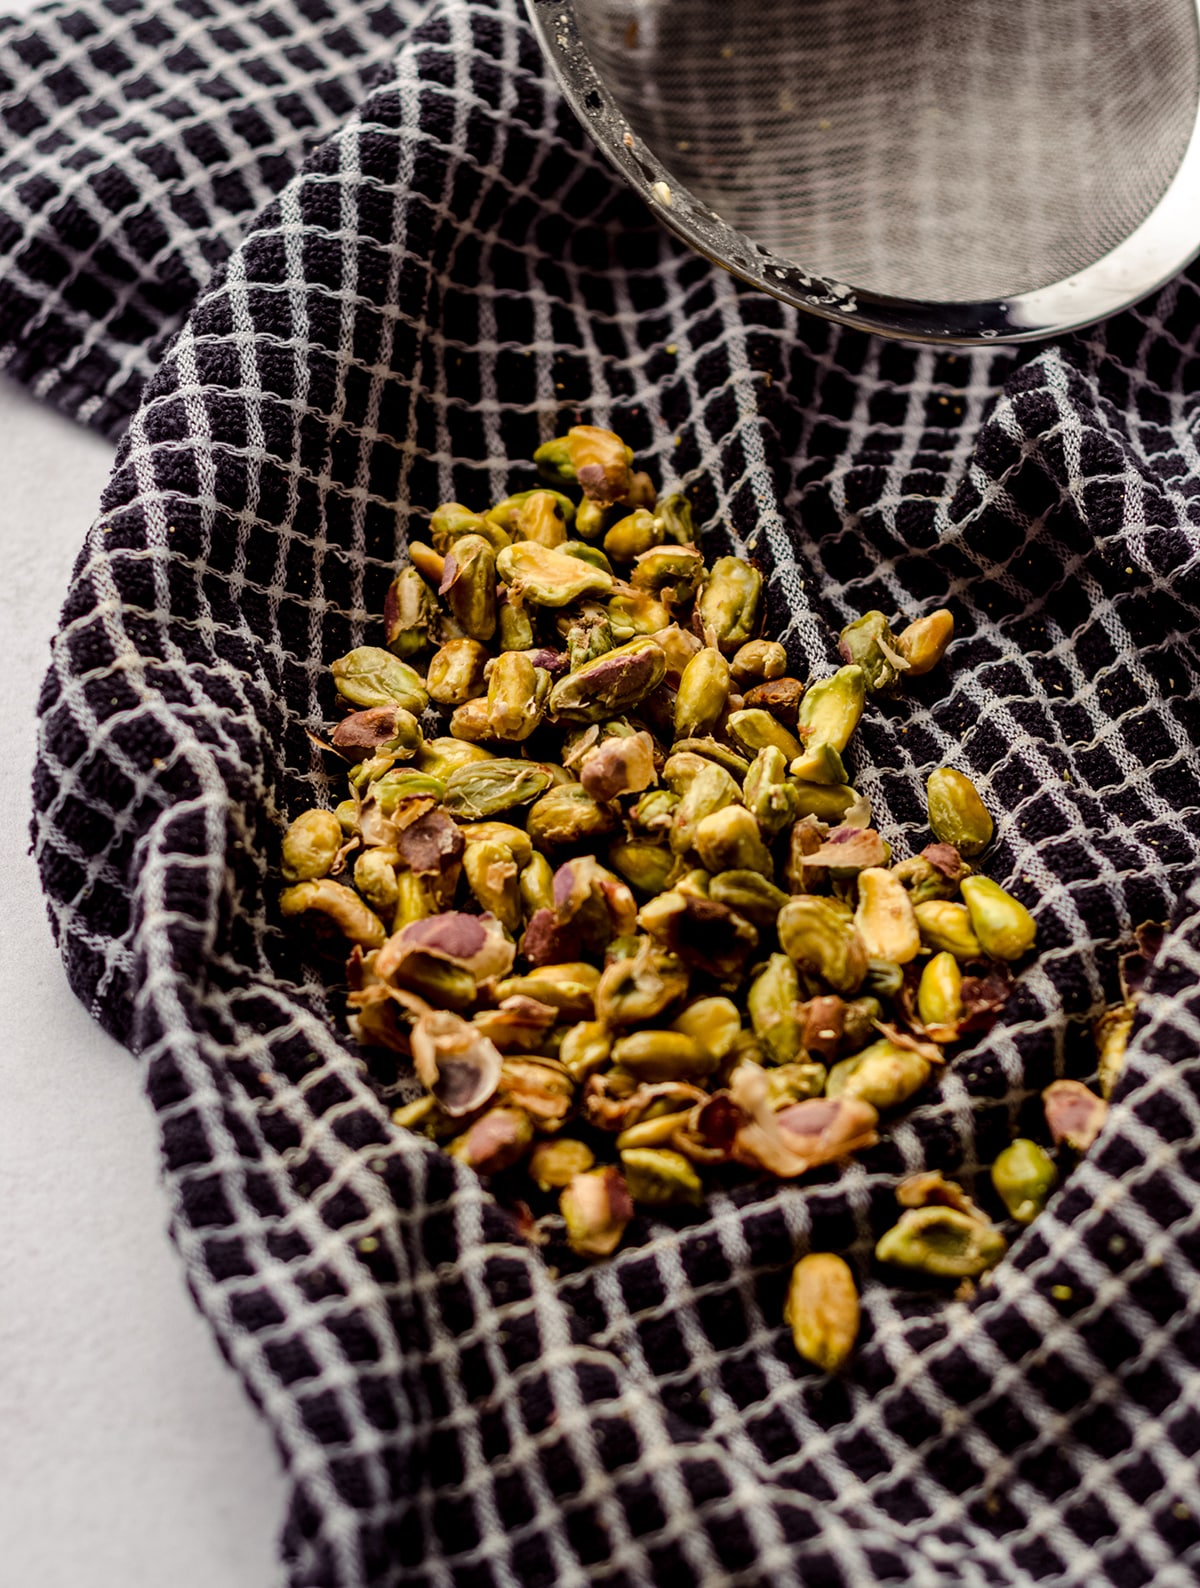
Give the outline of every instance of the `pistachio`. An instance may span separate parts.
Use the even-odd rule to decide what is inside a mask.
[[[972,857],[980,853],[991,841],[994,829],[992,820],[970,779],[952,768],[940,768],[926,780],[929,824],[939,842],[952,845],[964,856]]]
[[[902,965],[916,958],[921,949],[921,939],[917,921],[909,895],[889,871],[877,866],[869,866],[858,873],[858,904],[855,914],[855,925],[869,957],[885,959]]]
[[[991,1173],[993,1185],[1012,1218],[1019,1224],[1030,1224],[1043,1209],[1059,1178],[1053,1162],[1043,1148],[1027,1138],[1017,1138],[999,1154],[993,1165]]]
[[[628,736],[609,736],[585,753],[580,764],[579,775],[582,786],[598,802],[605,803],[625,794],[642,792],[656,781],[653,739],[648,732],[642,731]]]
[[[800,703],[804,693],[804,686],[798,679],[782,677],[759,685],[745,691],[743,697],[743,709],[765,710],[786,728],[793,730],[797,727]]]
[[[569,464],[575,481],[590,500],[606,505],[624,500],[633,486],[630,450],[613,431],[590,425],[578,425],[571,428],[566,437]],[[535,455],[535,462],[539,462],[541,449]]]
[[[443,574],[438,593],[446,602],[454,618],[466,635],[478,641],[489,641],[495,633],[497,618],[496,595],[496,554],[486,538],[477,534],[465,534],[456,539],[445,556]]]
[[[485,517],[475,513],[456,501],[438,505],[431,516],[429,529],[434,548],[444,556],[451,548],[455,540],[465,535],[482,536],[496,550],[509,543],[510,537],[503,526],[491,513]]]
[[[488,1038],[503,1054],[532,1052],[543,1044],[556,1024],[558,1012],[550,1006],[526,997],[513,997],[505,1000],[496,1008],[476,1011],[471,1023],[480,1034]]]
[[[729,714],[728,731],[754,755],[766,747],[776,747],[789,762],[805,756],[806,752],[796,737],[767,711],[759,709],[743,709]],[[813,780],[843,782],[844,774],[840,777]]]
[[[696,540],[690,501],[681,493],[671,493],[662,497],[656,504],[655,513],[662,527],[664,538],[677,544],[687,546]]]
[[[450,911],[408,923],[389,938],[376,963],[376,972],[386,982],[404,963],[408,957],[419,953],[465,970],[480,981],[506,974],[512,966],[515,950],[499,923],[489,916]]]
[[[553,1132],[561,1126],[572,1110],[575,1084],[561,1064],[554,1060],[540,1057],[506,1057],[502,1061],[499,1094],[508,1105],[516,1108],[529,1117],[540,1131]]]
[[[516,934],[521,927],[523,915],[518,876],[518,865],[512,850],[504,844],[493,841],[468,843],[463,860],[463,869],[472,894],[484,910],[491,912],[509,932]]]
[[[506,587],[498,598],[497,613],[497,633],[500,651],[528,651],[534,646],[535,638],[532,619],[525,603],[519,594]]]
[[[916,620],[901,631],[896,638],[896,649],[908,663],[909,677],[923,676],[940,662],[954,635],[954,621],[952,613],[946,609],[938,609],[924,617]]]
[[[397,873],[396,879],[397,899],[392,924],[394,933],[400,931],[406,924],[430,917],[437,912],[436,903],[424,878],[411,871]],[[474,997],[474,978],[462,1001],[463,1005]]]
[[[287,882],[299,882],[313,880],[326,876],[333,868],[344,842],[341,824],[335,814],[326,810],[312,809],[302,813],[291,822],[282,840],[282,873]]]
[[[576,533],[587,542],[594,541],[603,534],[612,516],[612,510],[602,504],[585,497],[577,507],[574,528]]]
[[[683,854],[692,847],[697,827],[704,818],[740,801],[740,791],[732,776],[716,764],[696,756],[690,758],[699,764],[691,776],[678,779],[677,791],[682,790],[679,803],[675,810],[670,837],[671,847],[676,854]],[[670,758],[664,767],[663,778],[669,785],[676,781],[673,772],[678,772],[682,756],[677,755]]]
[[[529,1160],[529,1174],[542,1192],[566,1188],[575,1177],[592,1169],[595,1163],[595,1154],[585,1143],[576,1139],[561,1136],[551,1140],[538,1142],[534,1147]]]
[[[592,1074],[606,1065],[610,1060],[613,1040],[608,1027],[603,1021],[585,1020],[572,1025],[563,1036],[559,1052],[560,1061],[573,1080],[581,1084]]]
[[[737,870],[757,871],[767,878],[773,873],[773,862],[769,851],[763,843],[758,824],[750,811],[739,805],[728,805],[698,821],[692,834],[693,846],[707,869],[714,874],[724,871]]]
[[[1042,1094],[1046,1122],[1055,1145],[1065,1145],[1074,1152],[1085,1153],[1098,1137],[1107,1116],[1108,1104],[1080,1082],[1072,1080],[1059,1080],[1046,1087]]]
[[[970,916],[971,925],[985,953],[995,958],[1007,961],[1019,959],[1034,946],[1037,928],[1034,919],[1024,905],[991,879],[979,876],[963,878],[960,888]]]
[[[882,1038],[859,1053],[835,1064],[829,1073],[826,1089],[826,1096],[835,1097],[843,1095],[869,1103],[880,1112],[898,1106],[909,1099],[929,1078],[932,1066],[920,1054]]]
[[[500,1106],[489,1110],[471,1125],[465,1133],[452,1141],[446,1149],[456,1160],[484,1175],[496,1174],[518,1162],[527,1153],[533,1138],[533,1124],[526,1114],[515,1108]]]
[[[799,798],[795,785],[788,780],[786,755],[776,746],[766,746],[758,752],[745,777],[741,798],[754,816],[762,833],[768,838],[772,838],[794,823],[799,813]]]
[[[556,491],[536,489],[508,498],[487,515],[489,520],[502,526],[511,541],[527,540],[552,549],[561,547],[566,540],[568,528],[574,523],[575,509],[569,498]]]
[[[856,804],[857,796],[853,788],[846,785],[829,785],[801,780],[793,780],[792,785],[796,792],[798,820],[810,816],[827,823],[839,823]]]
[[[598,547],[575,541],[569,541],[558,547],[567,555],[575,558],[610,575],[614,574],[612,566],[603,551]]]
[[[478,640],[464,637],[447,641],[430,659],[427,672],[427,686],[430,697],[438,703],[459,706],[485,693],[487,688],[483,671],[488,660],[488,651]]]
[[[635,588],[650,591],[671,605],[687,603],[693,599],[704,576],[704,563],[700,552],[693,546],[656,544],[636,555],[630,581]],[[660,543],[665,532],[659,519],[656,525]]]
[[[850,995],[858,991],[867,973],[867,953],[855,926],[826,899],[810,895],[800,895],[792,898],[780,913],[776,927],[782,948],[804,974],[820,978],[838,993]]]
[[[703,1188],[698,1174],[686,1157],[672,1150],[633,1147],[620,1152],[621,1163],[629,1193],[635,1204],[659,1207],[681,1203],[699,1206],[703,1199]]]
[[[716,1069],[717,1060],[697,1039],[681,1032],[669,1030],[641,1030],[618,1039],[613,1047],[613,1062],[642,1081],[656,1082],[703,1077]]]
[[[535,666],[523,652],[509,651],[501,654],[491,665],[487,697],[487,712],[490,737],[496,740],[514,743],[527,739],[541,721],[550,685],[549,673]]]
[[[518,879],[518,885],[523,910],[527,920],[540,909],[554,909],[553,870],[546,858],[539,852],[533,852],[523,864],[518,860],[521,867]]]
[[[807,1052],[818,1055],[829,1065],[841,1052],[858,1050],[875,1036],[874,1020],[883,1012],[876,999],[863,999],[848,1003],[837,995],[819,995],[804,1002],[798,1006],[802,1048]],[[855,1022],[858,1006],[866,1004],[873,1013],[863,1022]]]
[[[472,763],[456,769],[446,781],[443,802],[446,810],[454,817],[473,819],[489,817],[533,801],[547,789],[551,780],[550,773],[533,763],[513,759],[495,758],[485,762]]]
[[[827,1077],[827,1067],[819,1062],[805,1060],[787,1063],[770,1068],[766,1073],[769,1103],[772,1110],[779,1111],[793,1103],[821,1096],[825,1088]]]
[[[898,863],[892,869],[895,876],[909,892],[914,906],[932,900],[952,900],[957,893],[962,877],[966,872],[959,851],[951,845],[937,843],[926,846],[920,855]]]
[[[280,912],[286,919],[310,912],[320,915],[339,931],[345,939],[369,949],[381,947],[386,936],[382,923],[353,890],[328,878],[300,881],[285,889],[279,897]]]
[[[787,672],[788,661],[786,651],[781,643],[771,640],[760,639],[749,641],[738,648],[733,657],[731,665],[733,677],[739,687],[758,681],[768,681],[780,678]]]
[[[716,560],[698,601],[698,610],[701,632],[727,654],[734,654],[753,636],[758,623],[762,586],[762,575],[747,562],[734,556],[726,556]]]
[[[949,952],[957,959],[966,961],[982,957],[983,948],[973,929],[969,910],[964,904],[937,899],[915,904],[914,911],[923,944],[934,952]]]
[[[385,641],[389,651],[400,658],[412,655],[427,647],[437,619],[437,606],[434,594],[415,566],[403,568],[392,582],[386,594],[384,608]]]
[[[530,602],[539,607],[557,608],[566,606],[591,593],[606,596],[612,591],[612,576],[561,551],[526,540],[517,542],[501,551],[496,560],[496,569],[508,588],[510,598]]]
[[[962,975],[955,956],[943,950],[931,957],[922,971],[917,993],[918,1014],[929,1035],[936,1041],[953,1041],[964,1013],[962,994]]]
[[[616,1249],[634,1212],[633,1203],[621,1172],[610,1165],[576,1175],[560,1196],[560,1209],[565,1223],[568,1243],[573,1251],[584,1256],[608,1256]]]
[[[550,695],[550,710],[559,719],[569,722],[600,722],[635,705],[662,681],[666,668],[666,658],[661,648],[650,638],[641,637],[610,651],[569,674],[555,685]]]
[[[718,996],[699,998],[686,1007],[671,1024],[671,1030],[695,1039],[716,1061],[724,1058],[731,1050],[741,1025],[741,1017],[736,1005],[729,998]]]
[[[847,774],[840,752],[833,746],[823,741],[812,741],[802,753],[790,762],[789,770],[796,779],[802,782],[845,786]]]
[[[417,764],[422,772],[438,779],[443,785],[453,771],[462,766],[492,759],[494,753],[479,745],[452,736],[426,741],[418,753]]]
[[[610,810],[596,801],[586,788],[579,784],[567,783],[547,789],[531,808],[527,820],[528,834],[539,849],[552,851],[602,839],[614,830],[616,822]]]
[[[428,703],[427,692],[418,673],[406,663],[379,647],[362,646],[351,651],[331,664],[331,670],[339,694],[353,706],[365,708],[395,705],[419,715]]]
[[[876,1245],[876,1255],[879,1261],[940,1277],[961,1278],[975,1277],[997,1264],[1006,1253],[1006,1244],[1002,1235],[991,1224],[950,1207],[925,1206],[906,1210],[896,1225],[883,1236]]]
[[[756,1103],[751,1121],[737,1131],[731,1155],[738,1162],[767,1169],[781,1178],[793,1178],[874,1144],[878,1114],[872,1106],[856,1098],[811,1098],[787,1106],[778,1112],[771,1111],[766,1076],[759,1070],[750,1097],[742,1073],[757,1068],[743,1063],[730,1078],[730,1088],[739,1104]]]
[[[832,1253],[811,1253],[796,1264],[791,1276],[783,1319],[790,1326],[796,1350],[801,1357],[825,1372],[837,1372],[845,1364],[853,1350],[860,1324],[859,1298],[851,1270],[843,1259]]]
[[[422,576],[436,589],[440,583],[444,573],[444,557],[432,547],[419,541],[410,541],[408,545],[409,560]]]
[[[856,664],[862,668],[867,689],[873,693],[893,690],[909,669],[909,661],[899,650],[897,640],[884,614],[876,609],[868,612],[843,629],[840,636],[839,650],[846,662]]]
[[[676,738],[704,735],[712,729],[724,712],[730,691],[730,666],[718,649],[706,647],[696,653],[686,665],[681,675],[675,706],[674,726]]]
[[[669,789],[657,788],[643,795],[629,813],[630,820],[633,826],[652,836],[666,837],[670,831],[675,810],[679,802],[679,795]]]
[[[632,958],[618,960],[606,967],[599,980],[595,995],[595,1013],[608,1027],[615,1028],[644,1023],[659,1017],[686,996],[689,980],[687,971],[676,957],[644,945]]]
[[[631,562],[638,556],[661,544],[665,534],[660,522],[649,510],[639,508],[620,520],[607,530],[603,543],[605,554],[615,562]]]
[[[648,840],[633,839],[613,841],[609,844],[607,854],[610,866],[638,892],[652,896],[660,894],[668,885],[668,881],[676,865],[676,857],[668,848]]]
[[[861,717],[865,702],[866,680],[862,669],[856,665],[844,666],[831,676],[809,685],[798,710],[798,732],[808,746],[826,745],[838,753],[844,750]],[[793,768],[795,775],[802,778],[808,775]]]
[[[677,623],[672,623],[666,627],[658,630],[652,636],[655,642],[664,652],[667,663],[665,681],[673,688],[677,690],[687,663],[703,648],[702,641],[690,631],[682,629]]]
[[[356,858],[353,875],[355,887],[366,902],[380,917],[389,918],[394,913],[399,897],[396,870],[397,855],[395,851],[376,847],[365,851]]]
[[[740,975],[748,957],[758,944],[758,933],[752,924],[727,907],[713,900],[675,888],[651,901],[639,912],[638,923],[649,933],[692,968],[720,978]]]
[[[750,771],[750,762],[742,755],[712,737],[695,738],[678,739],[673,748],[673,756],[683,753],[694,754],[714,763],[729,773],[737,783],[741,782]]]
[[[1136,996],[1106,1010],[1094,1024],[1093,1031],[1098,1053],[1098,1082],[1102,1096],[1107,1100],[1111,1098],[1124,1067],[1126,1048],[1137,1010]]]
[[[359,801],[355,799],[348,799],[340,802],[335,808],[334,814],[345,838],[360,836]]]
[[[779,912],[787,902],[788,895],[768,881],[765,875],[753,870],[734,869],[722,872],[713,877],[709,887],[708,897],[740,914],[761,931],[773,927]]]
[[[510,976],[496,983],[494,993],[499,1000],[514,996],[526,996],[556,1008],[565,1017],[576,1021],[590,1019],[594,1010],[593,1002],[600,979],[600,971],[588,964],[569,962],[563,964],[542,966],[527,975]]]
[[[799,998],[799,984],[795,966],[787,954],[777,953],[771,955],[750,987],[747,1003],[754,1031],[775,1064],[790,1064],[802,1054],[800,1022],[798,1018]]]
[[[434,1009],[420,1015],[412,1029],[412,1053],[415,1072],[447,1115],[457,1117],[473,1113],[490,1101],[498,1086],[501,1073],[501,1056],[494,1044],[458,1015],[444,1009]]]

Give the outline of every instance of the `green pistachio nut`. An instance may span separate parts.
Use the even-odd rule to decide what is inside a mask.
[[[1006,1243],[1000,1232],[991,1224],[953,1207],[931,1205],[905,1210],[897,1224],[882,1237],[876,1246],[876,1257],[882,1262],[939,1277],[962,1279],[975,1277],[997,1264],[1006,1255]]]
[[[302,881],[283,890],[279,900],[281,915],[288,918],[311,912],[324,918],[350,942],[367,950],[382,947],[387,935],[380,920],[352,889],[327,878]]]
[[[775,1066],[766,1071],[766,1079],[768,1100],[772,1109],[777,1111],[793,1103],[823,1095],[827,1079],[827,1069],[823,1063],[812,1061],[798,1061]]]
[[[516,744],[528,738],[541,721],[550,685],[549,673],[536,666],[524,652],[509,651],[501,653],[491,664],[488,686],[487,703],[489,734],[492,739]]]
[[[728,556],[717,559],[700,595],[697,608],[702,632],[706,640],[716,644],[723,653],[732,654],[753,637],[758,624],[762,591],[762,575],[750,564],[739,557]]]
[[[625,643],[638,636],[651,636],[671,626],[672,615],[669,607],[648,591],[633,590],[628,593],[621,592],[611,597],[608,606],[608,614],[614,638],[618,643]]]
[[[457,706],[483,695],[488,688],[483,673],[488,660],[488,651],[479,641],[466,637],[450,640],[435,652],[428,664],[426,684],[430,697],[441,704]]]
[[[920,1020],[934,1040],[953,1041],[964,1012],[961,988],[962,976],[958,963],[953,954],[943,951],[933,955],[923,968],[918,986],[917,1004]]]
[[[749,920],[761,930],[772,928],[780,911],[787,904],[789,896],[776,886],[763,874],[756,870],[733,869],[714,875],[709,887],[709,896]]]
[[[682,1204],[699,1206],[703,1199],[702,1183],[693,1165],[681,1153],[663,1148],[634,1147],[620,1152],[621,1164],[629,1192],[635,1204],[655,1207]]]
[[[554,909],[553,868],[543,854],[535,851],[522,865],[518,880],[519,889],[524,915],[527,922],[538,909]]]
[[[420,676],[412,667],[382,648],[365,646],[356,648],[334,662],[331,670],[339,695],[355,707],[366,708],[395,704],[417,715],[423,711],[428,703],[428,695]]]
[[[448,813],[457,818],[472,820],[488,818],[536,800],[551,784],[550,773],[535,763],[498,757],[484,762],[471,763],[455,770],[446,781],[443,802]]]
[[[797,800],[798,820],[811,815],[820,821],[833,825],[838,825],[858,800],[857,792],[849,785],[830,785],[793,779]]]
[[[809,743],[801,754],[791,761],[789,770],[799,782],[844,786],[847,774],[840,752],[828,743],[815,741]]]
[[[777,924],[780,945],[804,975],[818,978],[842,996],[851,996],[860,988],[867,974],[868,956],[852,920],[829,899],[810,895],[800,895],[792,898],[780,913]]]
[[[676,698],[674,721],[676,739],[708,734],[719,720],[726,707],[731,685],[729,664],[717,648],[705,647],[695,654],[683,669]]]
[[[641,939],[638,953],[609,963],[600,977],[595,996],[595,1015],[611,1029],[642,1024],[658,1018],[686,997],[689,984],[689,973],[676,956],[648,948],[645,939]]]
[[[595,541],[603,534],[613,515],[608,507],[585,497],[577,508],[574,526],[575,533],[587,541]]]
[[[522,925],[523,915],[518,866],[511,849],[500,841],[467,843],[463,856],[463,870],[472,893],[482,909],[494,915],[509,932],[515,935]]]
[[[665,540],[686,546],[694,543],[696,538],[690,501],[681,493],[669,493],[661,498],[656,505],[655,513],[661,524]]]
[[[734,655],[731,664],[733,677],[739,689],[760,681],[769,681],[783,676],[787,673],[788,661],[786,650],[779,641],[759,639],[749,641],[740,647]]]
[[[866,687],[869,692],[884,692],[894,690],[908,670],[908,664],[898,647],[898,643],[884,614],[873,609],[843,629],[840,636],[839,650],[846,662],[860,666],[863,671]]]
[[[675,810],[670,838],[671,848],[677,854],[684,854],[693,846],[696,830],[704,818],[740,801],[740,792],[734,778],[717,764],[697,756],[693,758],[699,765],[695,770],[689,767],[686,782],[681,776],[682,794]],[[675,755],[665,764],[663,776],[670,786],[673,780],[673,768],[678,772],[683,756]]]
[[[904,1103],[926,1083],[931,1073],[931,1064],[919,1054],[885,1039],[880,1039],[858,1053],[835,1064],[829,1072],[825,1094],[830,1097],[845,1096],[869,1103],[881,1112]]]
[[[759,709],[743,709],[729,714],[728,725],[729,733],[753,755],[768,747],[777,748],[789,762],[803,757],[805,750],[797,738],[781,723],[767,711]],[[818,778],[814,781],[844,781],[844,771],[841,777]]]
[[[396,875],[397,891],[397,900],[392,924],[394,933],[401,930],[403,926],[413,921],[427,918],[435,913],[436,907],[429,885],[424,878],[411,871],[401,871]]]
[[[1019,959],[1034,947],[1037,929],[1035,920],[1027,909],[1012,895],[989,878],[972,875],[961,880],[961,892],[969,913],[972,927],[985,953],[994,958],[1011,961]]]
[[[927,796],[929,824],[939,842],[951,844],[967,857],[978,855],[992,840],[994,829],[993,822],[971,780],[952,768],[940,768],[927,779]]]
[[[924,675],[940,662],[954,635],[954,617],[948,609],[938,609],[908,625],[896,636],[896,648],[909,665],[909,676],[915,677]]]
[[[606,555],[599,547],[573,540],[564,543],[560,548],[564,554],[583,562],[589,566],[596,568],[612,576],[613,570]]]
[[[431,516],[429,527],[430,538],[436,551],[445,556],[456,540],[466,535],[481,535],[496,551],[509,542],[510,536],[504,531],[504,526],[474,512],[457,502],[448,502],[437,507]]]
[[[551,548],[557,548],[563,544],[574,521],[575,509],[569,498],[559,492],[543,489],[534,489],[511,496],[489,511],[486,518],[505,532],[508,541],[529,540]]]
[[[632,452],[614,432],[596,426],[578,425],[571,428],[566,437],[568,457],[574,480],[587,498],[606,506],[627,499],[634,484],[631,468]],[[535,455],[535,462],[539,462],[540,449]]]
[[[611,1165],[578,1174],[562,1192],[559,1203],[570,1248],[578,1254],[591,1257],[607,1257],[616,1249],[634,1212],[633,1203],[620,1171]]]
[[[616,820],[611,810],[598,802],[580,784],[568,783],[552,787],[545,791],[532,807],[527,818],[527,830],[536,847],[544,851],[595,843],[615,830]]]
[[[564,1189],[576,1176],[592,1169],[595,1164],[595,1154],[585,1143],[576,1139],[561,1136],[551,1140],[544,1140],[535,1145],[529,1159],[528,1170],[531,1178],[541,1191],[546,1192],[555,1189]]]
[[[497,616],[497,635],[500,651],[528,651],[534,647],[535,637],[532,620],[525,602],[506,589],[498,601]]]
[[[865,705],[866,679],[862,669],[856,665],[847,665],[831,676],[810,685],[801,701],[797,718],[800,735],[808,746],[824,744],[840,753],[844,750],[861,717]]]
[[[649,510],[638,508],[612,525],[604,535],[603,546],[606,555],[615,562],[629,563],[641,554],[660,545],[665,537],[661,522]]]
[[[444,782],[454,770],[465,765],[493,759],[493,753],[479,745],[454,737],[442,737],[424,742],[417,758],[417,766],[420,771]]]
[[[517,996],[531,998],[560,1011],[564,1018],[571,1021],[591,1020],[594,1012],[594,998],[601,974],[594,966],[579,962],[568,962],[563,964],[541,966],[528,974],[507,977],[495,983],[494,994],[498,1001]]]
[[[915,904],[914,911],[923,944],[934,953],[948,952],[962,962],[982,957],[983,947],[975,932],[970,913],[966,905],[946,900],[934,899]]]
[[[384,610],[385,643],[391,653],[402,658],[416,653],[428,646],[437,618],[437,603],[433,592],[415,567],[410,566],[401,570],[389,587],[385,597]]]
[[[588,1077],[608,1065],[611,1057],[613,1038],[608,1026],[599,1020],[584,1020],[574,1024],[563,1035],[559,1050],[559,1059],[572,1079],[581,1085]]]
[[[332,868],[345,841],[341,822],[334,812],[318,809],[312,809],[302,813],[290,823],[282,842],[282,873],[287,882],[297,882],[313,880],[326,876]]]
[[[510,597],[548,608],[564,607],[591,594],[607,597],[611,592],[613,580],[605,571],[555,549],[542,546],[532,541],[520,541],[502,550],[496,560],[497,572],[508,587]]]
[[[413,770],[390,771],[370,785],[369,794],[381,815],[390,818],[411,799],[442,799],[447,785],[442,780],[425,773]]]
[[[860,1303],[852,1272],[844,1259],[832,1253],[809,1253],[796,1265],[791,1276],[784,1311],[784,1321],[790,1326],[797,1353],[825,1373],[838,1372],[845,1364],[853,1350],[860,1326]]]
[[[410,540],[407,549],[410,562],[435,590],[439,586],[444,574],[444,557],[431,546],[419,541]]]
[[[922,947],[918,924],[910,898],[903,886],[889,871],[881,867],[867,867],[858,873],[858,904],[855,914],[855,923],[869,957],[884,959],[901,966],[916,958]]]
[[[356,858],[353,875],[355,887],[366,902],[382,919],[390,919],[394,914],[399,897],[396,866],[399,857],[392,851],[379,848],[366,849]]]
[[[778,746],[768,745],[758,751],[744,779],[742,797],[745,804],[755,817],[763,834],[770,840],[792,825],[799,815],[800,797],[795,785],[787,777],[787,756]]]
[[[713,874],[733,870],[757,871],[769,879],[773,873],[773,862],[770,852],[763,843],[758,824],[751,812],[740,805],[731,804],[702,818],[693,831],[693,846],[706,869]]]
[[[345,838],[356,836],[360,835],[359,802],[354,799],[346,799],[337,804],[334,813]]]
[[[703,558],[695,546],[656,545],[636,555],[630,581],[635,588],[651,592],[672,606],[687,603],[694,598],[705,573]],[[657,520],[661,540],[662,535],[661,520]]]
[[[649,839],[615,840],[609,844],[607,854],[608,864],[635,890],[646,895],[656,895],[665,889],[676,864],[676,858],[670,849]]]
[[[774,1064],[790,1064],[802,1054],[802,1037],[799,1009],[800,990],[796,967],[787,954],[777,953],[771,955],[751,985],[747,997],[747,1005],[754,1032]]]
[[[719,1060],[697,1039],[682,1032],[670,1030],[640,1030],[618,1039],[613,1046],[613,1062],[641,1082],[652,1083],[700,1078],[713,1073]]]
[[[549,694],[549,708],[553,716],[565,722],[592,723],[620,714],[635,705],[661,683],[666,669],[666,656],[651,638],[642,637],[616,648],[559,680]]]
[[[1043,1209],[1058,1180],[1057,1170],[1052,1160],[1041,1146],[1025,1138],[1017,1138],[998,1155],[991,1172],[994,1187],[1013,1219],[1023,1225],[1031,1223]]]
[[[481,642],[492,640],[497,622],[496,575],[496,555],[489,541],[480,534],[465,534],[456,539],[446,554],[444,570],[438,593],[444,599],[454,619],[466,635]]]
[[[488,1110],[463,1133],[448,1144],[446,1151],[459,1162],[484,1175],[496,1174],[520,1161],[526,1154],[533,1140],[533,1125],[529,1116],[520,1109],[499,1105]]]
[[[534,451],[533,460],[540,474],[553,483],[571,484],[575,482],[575,471],[568,437],[562,436],[543,443]]]
[[[728,997],[713,996],[698,999],[687,1006],[671,1024],[671,1030],[693,1038],[716,1060],[724,1059],[731,1050],[741,1026],[741,1017],[736,1005]]]

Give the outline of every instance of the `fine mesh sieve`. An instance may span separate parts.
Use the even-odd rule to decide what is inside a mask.
[[[608,156],[682,237],[728,269],[800,307],[886,334],[951,341],[1028,339],[1087,324],[1141,297],[1174,275],[1200,250],[1200,0],[754,0],[526,0],[539,37],[575,110]]]

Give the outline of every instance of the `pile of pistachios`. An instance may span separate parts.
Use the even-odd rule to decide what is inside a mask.
[[[715,1178],[750,1171],[791,1179],[875,1143],[880,1115],[908,1103],[943,1062],[945,1049],[995,1016],[1012,986],[1009,965],[1033,949],[1036,926],[1024,906],[970,864],[992,838],[992,821],[968,777],[944,767],[927,781],[931,844],[896,862],[842,761],[868,696],[935,668],[953,637],[952,615],[937,610],[895,631],[881,613],[867,613],[841,635],[844,666],[816,680],[791,677],[783,645],[762,636],[762,576],[747,559],[724,555],[706,564],[685,495],[658,496],[618,435],[581,424],[534,454],[547,487],[525,490],[480,513],[453,502],[437,507],[386,596],[382,646],[359,646],[331,666],[347,712],[326,746],[349,763],[349,795],[334,811],[310,809],[293,820],[283,841],[282,915],[348,958],[350,1026],[358,1040],[408,1057],[426,1093],[393,1115],[496,1183],[513,1204],[560,1212],[571,1249],[588,1257],[612,1253],[637,1209],[699,1203]]]

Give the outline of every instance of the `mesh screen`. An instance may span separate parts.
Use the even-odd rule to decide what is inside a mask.
[[[633,128],[681,183],[749,238],[811,271],[884,295],[944,301],[995,299],[1050,285],[1100,258],[1140,223],[1159,199],[1181,161],[1194,121],[1200,77],[1194,0],[847,0],[759,0],[754,5],[704,0],[577,0],[578,25],[594,62]]]

